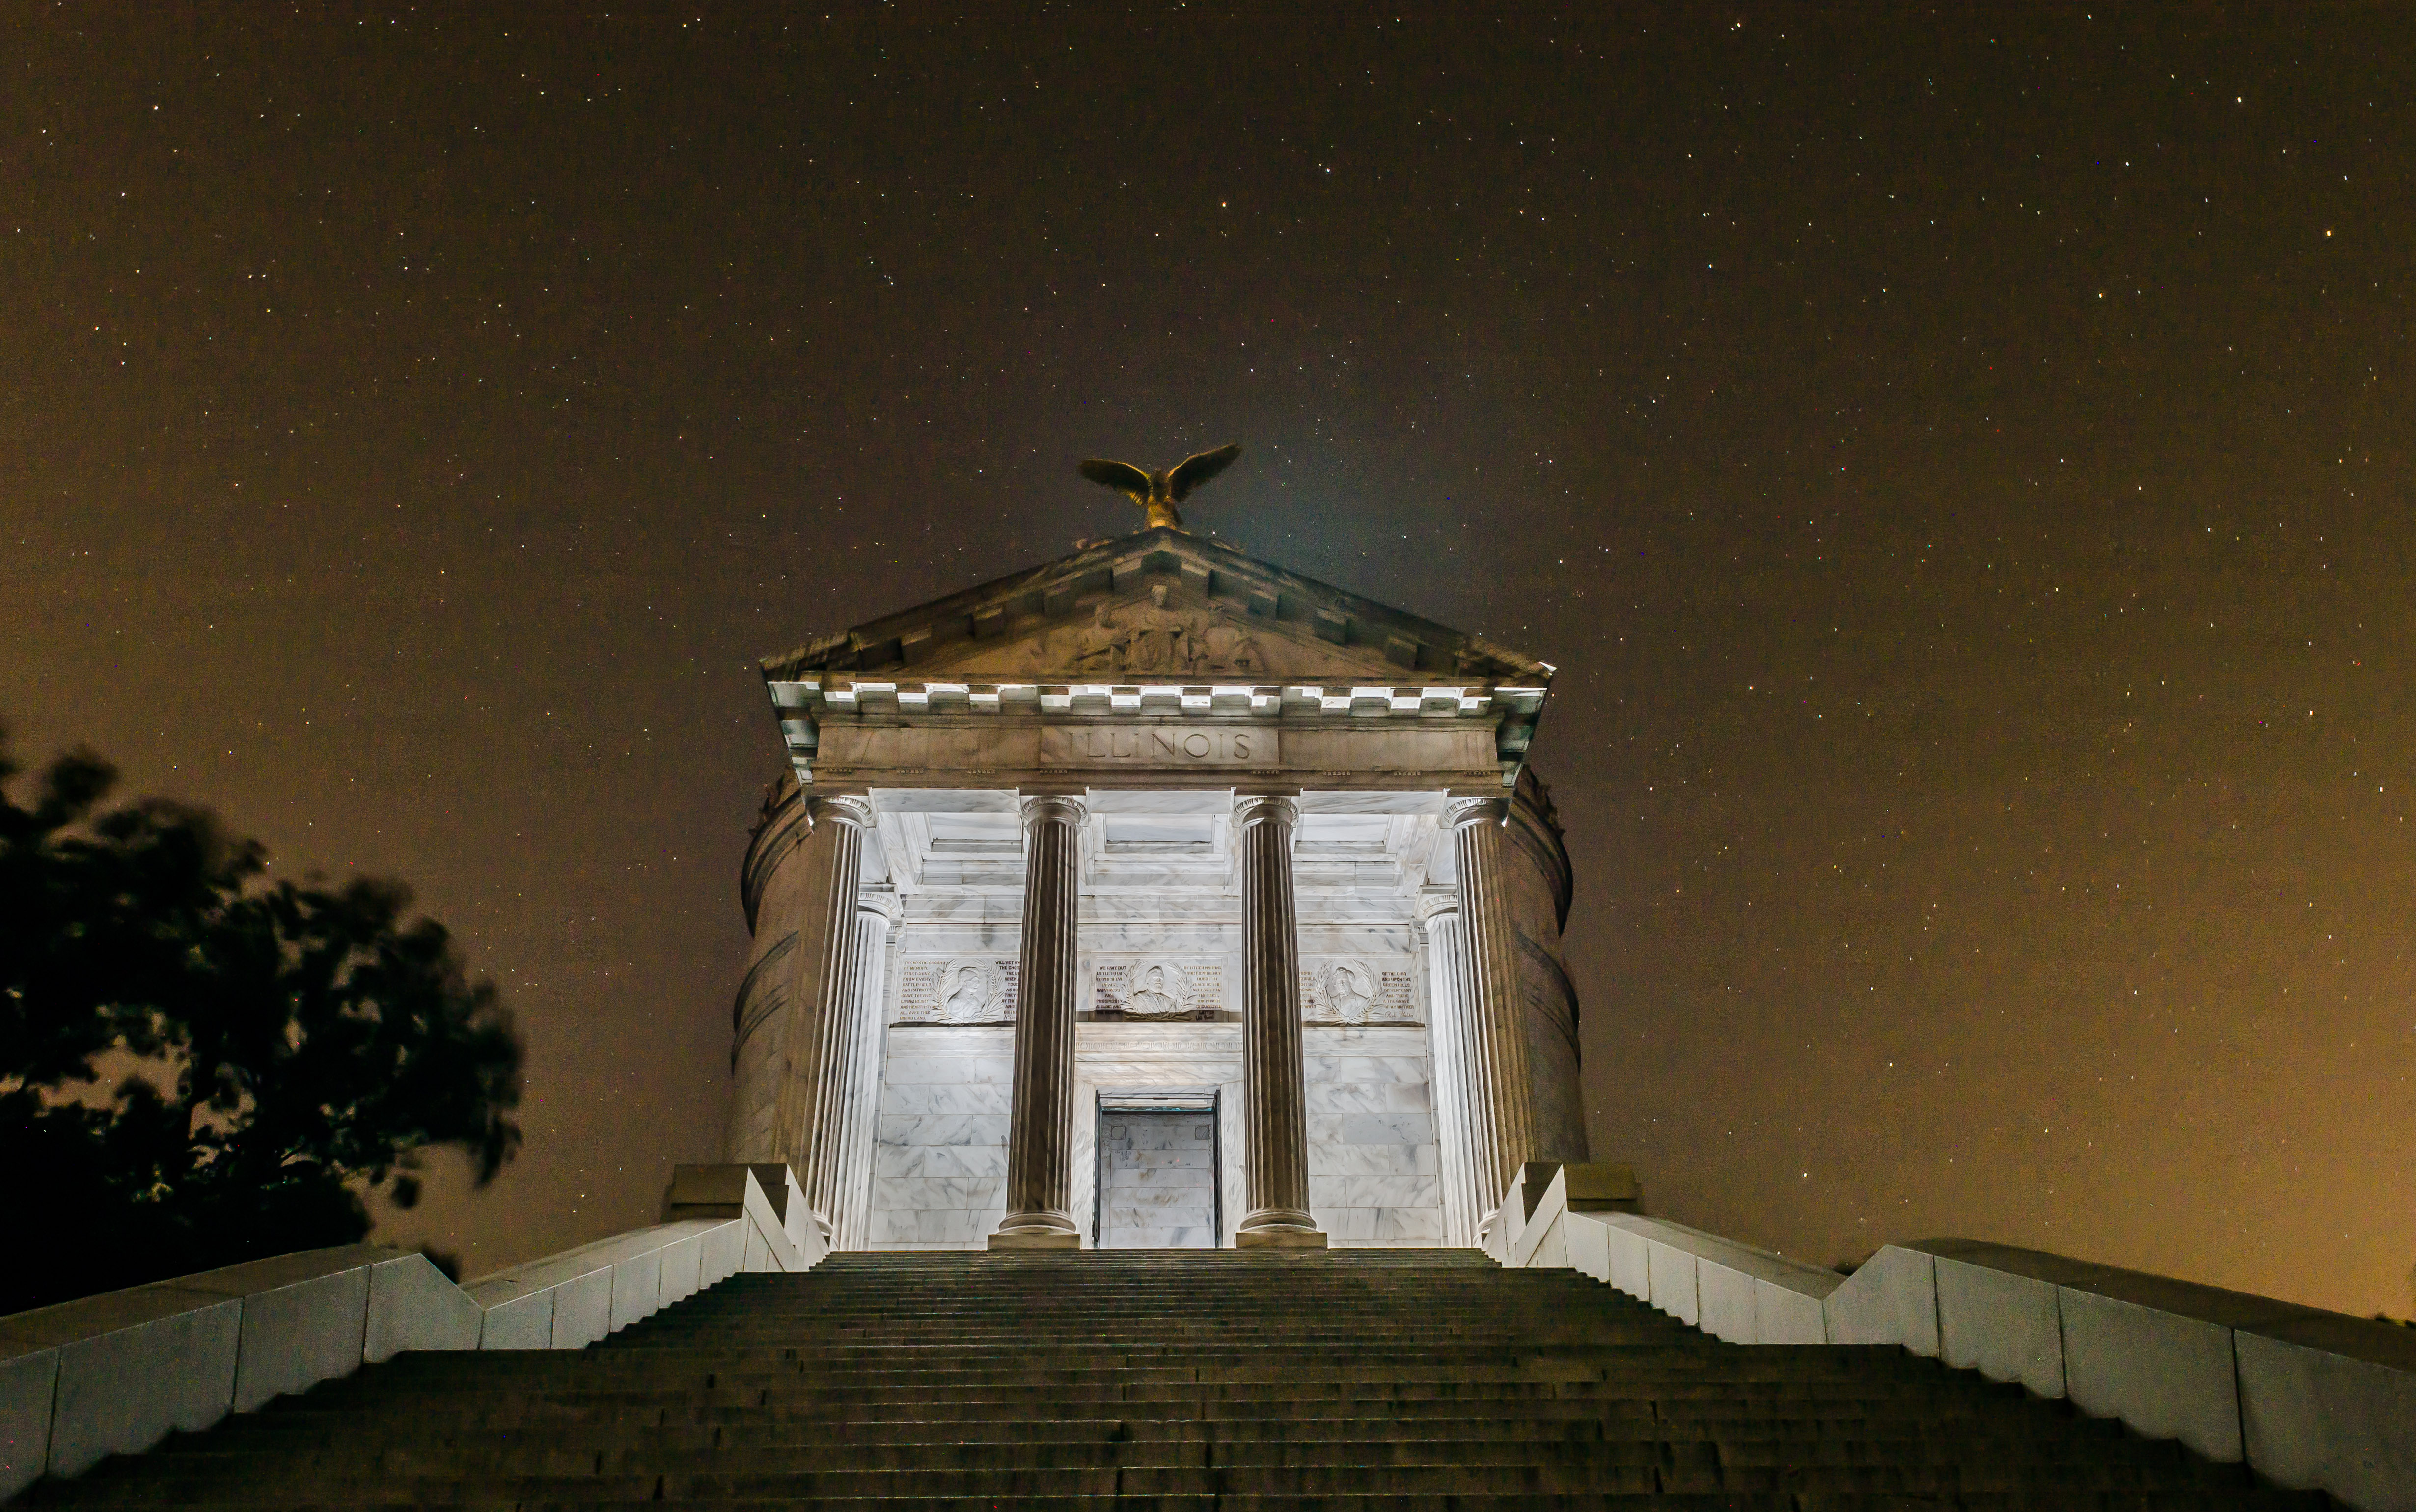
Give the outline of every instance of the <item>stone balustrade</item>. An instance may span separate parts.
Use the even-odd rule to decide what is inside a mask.
[[[2416,1512],[2416,1332],[2376,1322],[2007,1246],[1948,1238],[1883,1247],[1850,1277],[1671,1222],[1617,1211],[1584,1211],[1570,1193],[1599,1183],[1599,1167],[1528,1164],[1511,1181],[1487,1247],[1504,1265],[1576,1268],[1726,1341],[1764,1344],[1893,1344],[2122,1422],[2147,1437],[2177,1439],[2214,1461],[2242,1462],[2283,1488],[2323,1490],[2362,1512]]]
[[[13,1495],[43,1474],[78,1475],[110,1454],[141,1452],[175,1430],[192,1431],[409,1350],[578,1349],[740,1271],[806,1270],[824,1252],[793,1177],[782,1166],[679,1167],[661,1223],[455,1286],[421,1254],[363,1245],[297,1252],[0,1317],[0,1500]]]

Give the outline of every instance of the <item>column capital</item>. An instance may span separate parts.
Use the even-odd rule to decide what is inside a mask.
[[[1056,822],[1079,825],[1087,820],[1089,809],[1083,797],[1068,794],[1045,793],[1019,794],[1019,805],[1021,824],[1027,831],[1036,823]]]
[[[1457,917],[1461,905],[1458,890],[1456,885],[1428,885],[1420,888],[1413,899],[1413,915],[1418,925],[1428,925],[1436,918],[1447,915]]]
[[[1446,805],[1446,821],[1449,827],[1456,831],[1479,824],[1491,824],[1498,826],[1507,822],[1511,802],[1505,797],[1472,796],[1450,798]]]
[[[871,827],[877,820],[869,796],[853,794],[813,795],[807,800],[807,811],[811,822],[818,825],[828,820],[863,828]]]
[[[1236,827],[1245,829],[1260,824],[1277,824],[1288,829],[1296,829],[1300,819],[1299,806],[1294,796],[1283,794],[1253,794],[1236,793],[1233,805],[1233,822]]]
[[[883,919],[884,925],[893,924],[902,915],[903,900],[892,887],[860,886],[856,905],[859,913],[877,915]]]

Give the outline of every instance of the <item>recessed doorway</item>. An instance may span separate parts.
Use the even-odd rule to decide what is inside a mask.
[[[1218,1122],[1213,1091],[1202,1097],[1101,1096],[1097,1130],[1097,1184],[1093,1242],[1100,1248],[1217,1248],[1221,1228]]]

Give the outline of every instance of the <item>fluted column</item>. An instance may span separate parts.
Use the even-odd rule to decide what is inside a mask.
[[[1458,1056],[1469,1125],[1470,1168],[1483,1231],[1489,1231],[1511,1177],[1533,1151],[1533,1123],[1523,1007],[1519,992],[1518,943],[1512,911],[1504,825],[1509,807],[1507,798],[1455,798],[1449,805],[1460,899],[1462,1035]]]
[[[1006,1215],[989,1242],[990,1248],[1068,1248],[1080,1247],[1080,1231],[1071,1213],[1072,1123],[1075,1074],[1078,945],[1080,879],[1080,828],[1087,813],[1081,801],[1069,795],[1025,795],[1021,804],[1026,857],[1009,1134]]]
[[[1327,1242],[1309,1211],[1298,948],[1291,858],[1299,808],[1290,797],[1268,795],[1238,795],[1233,816],[1242,887],[1246,1214],[1236,1231],[1240,1247],[1323,1247]]]
[[[1461,990],[1465,968],[1457,888],[1434,887],[1423,891],[1418,902],[1418,923],[1424,938],[1429,1001],[1429,1037],[1433,1098],[1446,1246],[1474,1247],[1485,1207],[1475,1191],[1464,1060],[1467,1036],[1466,1010]]]
[[[846,1097],[840,1118],[838,1196],[834,1215],[835,1248],[862,1249],[869,1244],[869,1202],[882,1066],[888,962],[893,953],[900,902],[895,891],[885,887],[861,890],[857,900],[855,1004],[847,1055],[848,1074]]]
[[[863,829],[873,822],[871,804],[863,796],[838,795],[808,798],[812,832],[807,841],[808,870],[798,939],[799,973],[785,1039],[786,1065],[780,1094],[775,1157],[786,1161],[797,1174],[805,1201],[826,1243],[832,1238],[843,1183],[847,1113],[859,1015],[857,917]]]

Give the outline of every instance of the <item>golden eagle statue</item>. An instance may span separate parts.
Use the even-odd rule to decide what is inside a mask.
[[[1190,457],[1173,468],[1153,474],[1126,462],[1096,458],[1082,461],[1079,470],[1085,478],[1122,492],[1148,511],[1147,527],[1185,528],[1175,505],[1226,468],[1241,455],[1242,447],[1235,443]]]

